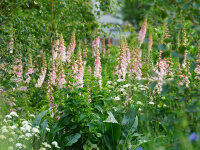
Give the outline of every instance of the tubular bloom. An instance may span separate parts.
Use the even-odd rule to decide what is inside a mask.
[[[153,39],[151,34],[149,37],[148,52],[149,57],[150,55],[151,50],[152,52]]]
[[[28,72],[26,74],[28,77],[25,82],[28,83],[30,83],[31,77],[30,75],[33,74],[32,62],[31,55],[29,58],[30,65],[29,63]]]
[[[64,73],[64,69],[63,66],[61,66],[62,68],[58,78],[58,83],[61,89],[62,87],[63,89],[63,84],[67,83],[66,82],[65,77],[66,77]]]
[[[67,57],[66,58],[67,62],[69,62],[70,64],[71,60],[71,54],[75,49],[76,44],[75,37],[75,32],[73,32],[71,41],[70,46],[67,52]]]
[[[60,46],[59,50],[60,54],[60,59],[61,57],[62,62],[66,62],[66,47],[64,45],[64,40],[62,35],[61,34],[60,42]]]
[[[46,59],[44,55],[43,60],[43,65],[41,70],[41,74],[38,79],[37,84],[36,83],[35,87],[41,87],[45,79],[46,74],[47,70],[47,68]]]
[[[94,50],[93,51],[93,55],[96,56],[97,50],[98,48],[99,50],[100,42],[100,38],[99,37],[100,36],[96,37],[97,38],[93,40],[92,45],[92,46]]]
[[[133,75],[134,73],[136,78],[137,79],[141,79],[142,77],[142,73],[141,69],[142,67],[140,54],[133,56],[132,61],[130,67],[130,72],[129,76],[132,77]]]
[[[18,67],[16,72],[15,72],[18,78],[22,77],[23,71],[22,61],[21,58],[17,60],[18,64]]]
[[[94,77],[96,77],[99,81],[100,88],[102,88],[102,82],[101,69],[102,69],[101,66],[100,56],[99,49],[97,49],[95,61],[95,68],[94,73]]]
[[[157,63],[155,69],[154,67],[155,74],[156,72],[158,76],[154,78],[154,79],[158,81],[157,87],[159,94],[162,90],[162,86],[165,82],[164,80],[166,75],[170,75],[173,76],[172,69],[171,70],[170,65],[174,65],[173,64],[170,60],[165,59],[161,59],[162,52],[160,50],[159,61]]]
[[[128,64],[130,63],[130,52],[125,42],[126,41],[122,41],[122,43],[120,57],[118,60],[117,58],[118,64],[115,68],[116,72],[114,73],[118,75],[118,78],[121,78],[122,77],[124,81],[126,77]]]
[[[52,110],[54,106],[53,102],[54,98],[51,93],[52,93],[53,89],[54,90],[52,86],[51,87],[51,82],[49,79],[47,89],[47,97],[49,101],[49,109],[51,113],[52,111],[51,117],[55,116],[54,115],[54,114],[53,110]]]
[[[55,44],[53,45],[52,54],[53,60],[57,60],[56,59],[58,55],[59,47],[59,39],[57,39]],[[62,48],[61,52],[63,50]],[[64,41],[64,40],[63,39],[63,41]],[[65,47],[65,49],[66,49],[66,48]]]
[[[73,67],[71,68],[75,71],[73,72],[74,74],[73,78],[74,76],[74,80],[75,78],[77,80],[75,84],[78,88],[82,88],[83,86],[83,82],[84,70],[82,58],[81,54],[79,54],[79,56],[78,61],[75,61]]]
[[[140,48],[144,40],[146,34],[147,26],[147,21],[145,20],[143,25],[142,26],[140,31],[139,32],[139,37],[138,35],[139,42],[139,46]]]
[[[51,74],[50,79],[51,77],[51,83],[54,85],[56,85],[56,81],[57,77],[56,72],[56,68],[54,64],[54,62],[53,62]]]

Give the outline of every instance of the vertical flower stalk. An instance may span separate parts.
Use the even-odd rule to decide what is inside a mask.
[[[75,49],[76,44],[75,37],[75,32],[73,32],[71,41],[70,46],[67,52],[67,55],[66,59],[69,64],[71,61],[71,56]]]
[[[15,72],[18,78],[21,78],[23,74],[23,69],[22,62],[22,58],[20,57],[21,58],[17,60],[18,64],[17,71]]]
[[[74,85],[78,87],[76,88],[82,88],[83,87],[83,83],[84,71],[83,63],[81,53],[79,53],[78,60],[75,61],[73,67],[72,65],[73,75],[74,73],[73,78],[76,79],[76,83]]]
[[[61,70],[59,74],[58,80],[58,84],[60,88],[61,88],[65,87],[62,85],[66,83],[65,76],[66,78],[64,71],[64,69],[61,63]]]
[[[29,58],[28,71],[26,74],[28,78],[27,78],[25,82],[28,83],[30,83],[31,77],[30,75],[33,74],[33,68],[32,61],[32,57],[30,53]]]
[[[195,79],[200,80],[200,47],[199,50],[197,57],[198,57],[197,61],[197,65],[194,71],[196,74]]]
[[[115,68],[116,72],[114,73],[118,75],[118,78],[123,78],[123,80],[125,80],[127,72],[127,68],[130,62],[130,52],[128,47],[126,43],[126,39],[124,38],[125,39],[121,39],[121,50],[119,54],[120,55],[119,59],[117,59],[118,64]]]
[[[129,76],[131,77],[135,76],[135,78],[140,80],[142,77],[142,73],[141,69],[142,67],[141,58],[141,54],[142,50],[137,51],[135,48],[136,53],[133,54],[135,55],[133,55],[131,60],[132,60],[130,64],[130,72]]]
[[[100,56],[99,49],[97,49],[96,53],[95,64],[94,77],[96,77],[98,80],[100,88],[102,88],[102,82],[101,69],[102,69],[101,66]]]
[[[47,93],[47,97],[49,101],[49,110],[52,114],[51,113],[51,117],[54,117],[53,106],[54,108],[53,100],[54,102],[54,97],[52,95],[52,91],[54,90],[51,84],[51,82],[52,81],[48,80]]]
[[[147,21],[146,18],[139,32],[138,41],[139,39],[139,46],[140,48],[144,40],[146,34],[147,26]]]
[[[41,87],[45,79],[47,70],[47,66],[45,54],[44,52],[43,57],[43,64],[41,69],[41,73],[37,81],[37,85],[36,83],[35,87]]]
[[[187,53],[188,53],[187,49],[186,49],[184,54],[184,58],[182,66],[184,68],[186,68],[187,62]],[[183,32],[184,36],[183,45],[185,48],[187,48],[187,41],[185,29]]]
[[[56,85],[57,76],[56,73],[56,68],[54,62],[54,60],[52,64],[52,69],[50,77],[51,81],[51,83],[52,85]]]
[[[58,38],[53,46],[52,52],[52,56],[53,60],[56,60],[58,55],[59,47],[60,43]],[[61,50],[62,51],[63,50],[63,46]],[[65,49],[65,48],[64,47],[64,49]]]
[[[66,62],[66,47],[64,45],[64,40],[62,35],[61,34],[60,41],[60,46],[59,50],[60,54],[60,58],[62,62]]]
[[[153,40],[152,35],[153,34],[149,35],[149,39],[148,50],[148,57],[150,57],[150,54],[152,50]]]
[[[92,43],[93,51],[93,56],[96,56],[96,54],[99,49],[100,44],[100,40],[99,36],[95,38]]]

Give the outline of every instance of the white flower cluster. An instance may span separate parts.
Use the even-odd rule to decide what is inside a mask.
[[[39,140],[40,136],[40,133],[39,126],[33,126],[31,123],[31,121],[20,118],[16,112],[11,112],[10,114],[5,116],[4,121],[5,122],[0,122],[0,141],[4,141],[7,143],[9,143],[9,145],[7,148],[8,150],[12,150],[16,149],[18,150],[22,149],[26,149],[29,144],[29,146],[32,144],[33,140],[33,138],[35,138]],[[51,145],[46,142],[43,142],[41,147],[40,150],[44,150],[52,148],[51,147]],[[61,148],[57,145],[59,144],[55,141],[51,144],[56,148]],[[35,115],[31,114],[30,113],[29,118],[35,118]],[[50,132],[50,128],[46,128],[46,132]],[[1,148],[1,144],[0,146]]]

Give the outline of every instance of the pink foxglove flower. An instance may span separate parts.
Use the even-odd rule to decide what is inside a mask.
[[[46,74],[47,70],[46,68],[42,68],[41,73],[41,74],[38,79],[37,81],[37,85],[36,83],[35,87],[41,87],[45,79]]]
[[[51,73],[51,77],[50,77],[52,85],[56,85],[56,81],[57,77],[56,72],[56,68],[54,64],[53,62],[53,64]]]
[[[65,87],[62,85],[66,83],[65,77],[66,78],[64,71],[63,65],[62,67],[61,65],[62,68],[58,78],[58,84],[60,88],[61,88]]]
[[[45,79],[47,71],[47,66],[45,54],[44,53],[43,60],[43,65],[41,69],[41,73],[37,81],[37,85],[36,83],[35,87],[41,87]]]
[[[61,61],[64,62],[66,62],[66,47],[64,45],[64,40],[62,35],[61,34],[60,43],[60,49],[59,47]]]
[[[79,87],[77,88],[82,88],[83,86],[83,82],[84,70],[82,58],[81,54],[79,54],[79,57],[77,61],[75,61],[73,66],[72,66],[74,77],[73,75],[74,79],[76,79],[77,80],[75,84],[75,86]]]
[[[96,53],[95,64],[94,77],[96,77],[97,78],[99,82],[100,88],[102,88],[102,82],[101,69],[102,69],[101,66],[100,56],[99,49],[97,49]]]
[[[18,78],[22,77],[23,71],[22,61],[21,58],[17,60],[18,64],[18,67],[16,72],[15,72]]]
[[[142,26],[140,31],[139,32],[139,37],[138,35],[139,42],[139,46],[140,48],[145,38],[147,27],[147,21],[145,20],[143,25]]]
[[[122,42],[121,51],[119,55],[120,55],[120,57],[118,60],[117,58],[118,64],[115,68],[116,72],[114,73],[118,75],[118,78],[123,78],[123,80],[125,80],[127,72],[127,68],[130,62],[130,53],[129,49],[126,44],[126,41],[120,41]]]
[[[71,60],[71,56],[75,49],[76,43],[75,36],[75,32],[73,32],[71,41],[70,46],[67,52],[67,57],[66,58],[67,62],[69,62],[70,64]]]
[[[152,52],[153,39],[151,34],[149,37],[148,52],[149,57],[150,55],[151,50]]]
[[[96,53],[97,49],[99,49],[100,44],[100,40],[99,35],[97,38],[96,36],[96,40],[95,38],[92,43],[93,51],[93,56],[97,56],[96,55],[97,51]]]
[[[52,54],[53,60],[56,60],[58,55],[59,47],[59,43],[60,45],[59,39],[57,39],[55,44],[53,45]],[[63,50],[62,48],[61,51]],[[66,49],[66,48],[65,47],[65,49]]]

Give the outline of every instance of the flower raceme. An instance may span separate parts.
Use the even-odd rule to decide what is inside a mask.
[[[69,49],[68,48],[66,59],[69,64],[71,61],[71,55],[72,53],[75,49],[76,44],[75,37],[75,32],[73,32],[71,41]]]
[[[102,88],[102,82],[101,69],[101,65],[100,56],[99,49],[97,49],[96,53],[95,64],[94,77],[96,77],[99,81],[100,88]]]
[[[62,34],[60,38],[60,48],[59,48],[59,52],[60,52],[60,58],[61,58],[62,62],[66,62],[66,47],[64,46],[64,40]],[[54,54],[54,55],[56,55]],[[56,57],[54,56],[54,57]]]
[[[142,26],[140,31],[139,32],[138,41],[139,39],[139,46],[140,48],[144,40],[146,34],[147,26],[147,20],[145,20]]]

